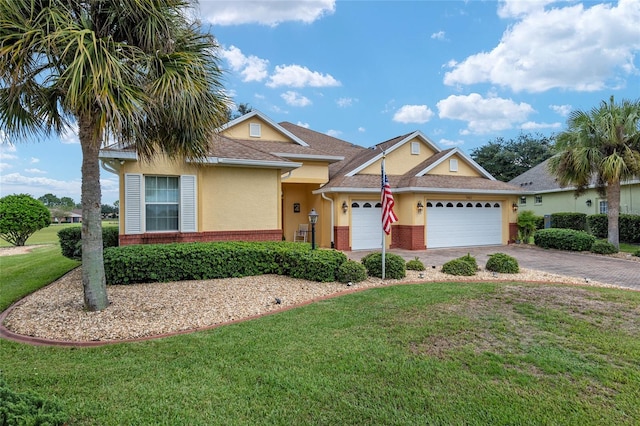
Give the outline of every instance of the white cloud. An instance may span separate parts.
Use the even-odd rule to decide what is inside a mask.
[[[285,100],[288,105],[299,107],[304,107],[310,105],[312,102],[306,97],[294,91],[288,91],[281,94],[281,98]]]
[[[572,106],[568,104],[563,104],[565,105],[549,105],[549,108],[558,114],[564,117],[567,117],[572,110]]]
[[[25,169],[25,172],[36,174],[46,174],[47,172],[40,169],[34,168],[28,168],[30,169]]]
[[[532,106],[526,103],[517,103],[509,99],[494,97],[485,98],[475,92],[469,95],[452,95],[438,102],[437,106],[440,118],[459,120],[467,122],[467,129],[460,133],[465,134],[482,134],[497,131],[501,131],[513,128],[515,124],[524,122],[530,114],[535,112]]]
[[[564,7],[544,8],[545,2],[508,1],[500,4],[499,14],[504,17],[518,17],[517,21],[505,31],[500,42],[492,51],[475,54],[458,63],[450,61],[448,65],[451,70],[445,73],[444,83],[448,85],[487,83],[508,87],[515,91],[541,92],[555,88],[578,91],[592,91],[624,86],[627,77],[637,78],[639,71],[634,64],[635,56],[640,50],[640,3],[636,0],[619,0],[618,5],[598,4],[586,9],[582,3]]]
[[[221,49],[221,56],[226,60],[233,71],[240,72],[243,82],[262,81],[267,77],[268,73],[267,69],[269,61],[253,55],[248,56],[244,55],[240,49],[232,45],[229,49]]]
[[[404,105],[395,113],[393,117],[393,121],[404,123],[417,123],[422,124],[427,122],[431,119],[434,114],[426,105]]]
[[[292,21],[311,23],[327,15],[333,14],[335,10],[335,0],[278,1],[263,0],[259,1],[225,1],[201,0],[199,4],[200,8],[200,14],[204,20],[216,25],[234,25],[256,23],[264,25],[275,26],[283,22]]]
[[[40,162],[40,159],[35,157],[31,157],[30,162],[31,164],[35,164]]]
[[[339,98],[336,102],[339,107],[344,108],[352,106],[354,102],[357,102],[357,99],[345,97],[341,98]]]
[[[460,146],[464,144],[464,141],[462,140],[458,140],[440,139],[439,141],[439,145],[451,147]]]
[[[298,121],[296,124],[301,127],[303,127],[309,129],[310,127],[309,123],[305,123]]]
[[[528,130],[551,129],[557,129],[561,127],[562,123],[557,122],[553,123],[540,123],[529,121],[528,122],[522,123],[520,126],[521,129]]]
[[[60,136],[60,141],[64,144],[79,144],[78,130],[79,131],[77,123],[73,123],[66,127],[63,132]]]
[[[2,176],[2,193],[25,193],[30,194],[36,197],[40,194],[51,193],[55,194],[60,197],[64,196],[68,196],[79,202],[80,197],[81,181],[64,181],[42,177],[30,177],[22,175],[18,173],[12,173]]]
[[[333,137],[338,137],[343,133],[341,132],[342,131],[336,130],[331,129],[327,131],[326,134]]]
[[[0,171],[2,171],[10,169],[13,167],[11,164],[3,162],[0,162]]]
[[[358,132],[366,132],[366,129],[363,127],[359,127],[358,130]]]
[[[307,86],[314,87],[334,87],[342,84],[329,74],[322,74],[299,65],[290,65],[286,66],[276,66],[275,71],[270,77],[267,86],[273,88],[283,86],[302,88]]]
[[[444,31],[441,31],[434,33],[430,36],[432,38],[430,39],[443,40],[445,39],[445,33]]]

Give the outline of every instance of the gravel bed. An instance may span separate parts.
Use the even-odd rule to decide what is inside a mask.
[[[400,283],[447,281],[527,281],[608,286],[604,284],[532,270],[521,269],[520,274],[496,274],[482,270],[474,277],[456,277],[431,269],[423,272],[407,271],[407,277],[402,280],[384,280],[373,278],[349,286],[339,283],[318,283],[283,276],[269,275],[226,279],[108,286],[109,306],[101,312],[88,312],[83,309],[83,295],[81,277],[81,268],[77,268],[50,285],[26,297],[12,307],[3,324],[7,330],[20,335],[54,340],[82,342],[137,339],[207,328],[220,324],[264,314],[343,292]]]

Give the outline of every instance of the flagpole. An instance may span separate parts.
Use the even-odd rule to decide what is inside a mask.
[[[385,278],[385,270],[386,264],[385,260],[386,250],[385,238],[386,234],[383,226],[381,227],[382,249],[382,254],[381,259],[382,263],[381,268],[381,277],[383,281]],[[384,151],[383,152],[381,167],[381,179],[384,184],[385,172],[385,159],[386,155]],[[382,216],[384,216],[385,212],[383,207],[382,212]]]

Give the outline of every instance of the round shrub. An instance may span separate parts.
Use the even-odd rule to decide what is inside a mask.
[[[502,253],[497,253],[490,255],[488,262],[487,260],[486,270],[501,273],[519,273],[519,267],[518,263],[516,259],[506,254]]]
[[[452,275],[465,276],[472,276],[476,274],[477,268],[473,266],[470,262],[466,261],[461,258],[457,258],[452,260],[445,263],[442,268],[442,272],[448,274]]]
[[[337,280],[342,283],[346,283],[350,282],[354,283],[364,281],[367,277],[366,267],[362,264],[352,260],[347,260],[338,268],[337,275]]]
[[[385,254],[385,278],[394,279],[403,279],[406,275],[406,265],[404,260],[401,256],[390,253]],[[382,278],[382,254],[379,252],[374,252],[367,255],[360,260],[365,267],[369,276]]]
[[[468,254],[459,258],[459,260],[461,260],[468,263],[473,267],[474,271],[476,271],[479,269],[478,266],[476,259],[468,253]]]
[[[568,229],[551,228],[537,231],[534,235],[534,244],[540,247],[574,251],[589,251],[596,237],[585,232]]]
[[[591,252],[598,254],[613,254],[618,252],[618,249],[614,245],[610,243],[606,240],[596,240],[591,247]]]
[[[409,270],[420,271],[424,271],[425,267],[423,263],[416,257],[415,259],[406,262],[406,269]]]

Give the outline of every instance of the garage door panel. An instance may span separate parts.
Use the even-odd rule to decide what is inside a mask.
[[[431,201],[427,206],[427,248],[450,247],[485,245],[499,245],[502,241],[502,210],[499,202],[457,202]],[[439,205],[444,207],[435,207]]]
[[[352,214],[351,235],[352,242],[351,246],[352,250],[371,249],[382,249],[381,208],[380,202],[376,200],[370,200],[368,201],[359,201],[352,204],[351,210]]]

